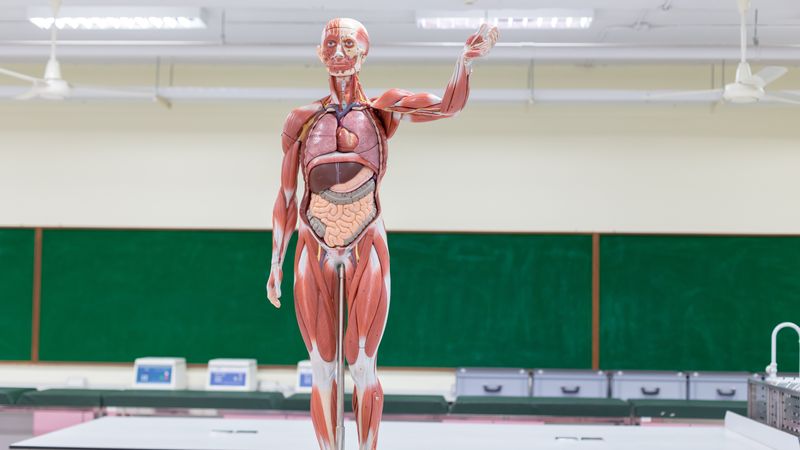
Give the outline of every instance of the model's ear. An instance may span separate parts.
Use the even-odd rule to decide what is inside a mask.
[[[362,65],[366,58],[367,57],[363,53],[359,53],[357,57],[357,62],[356,60],[355,68],[357,72],[360,72]]]

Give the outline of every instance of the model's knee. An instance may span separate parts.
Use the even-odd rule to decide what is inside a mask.
[[[336,366],[335,361],[323,358],[316,345],[312,345],[312,350],[309,355],[312,368],[312,379],[315,386],[322,389],[329,389],[332,385],[335,378]]]
[[[356,387],[363,390],[366,387],[374,385],[378,383],[376,367],[376,355],[368,357],[364,347],[359,345],[358,354],[354,363],[349,365],[350,372]]]

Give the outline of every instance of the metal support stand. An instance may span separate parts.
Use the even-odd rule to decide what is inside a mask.
[[[345,268],[344,264],[339,264],[338,269],[339,292],[338,299],[338,333],[336,357],[337,357],[336,379],[337,385],[337,403],[336,446],[337,450],[344,450],[344,436],[345,432],[344,425],[344,354],[343,350],[344,332],[345,286]]]

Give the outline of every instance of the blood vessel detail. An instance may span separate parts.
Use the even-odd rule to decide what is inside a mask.
[[[376,98],[367,99],[357,76],[369,51],[369,37],[363,25],[354,19],[332,19],[324,28],[317,54],[329,72],[330,95],[309,105],[294,109],[286,119],[282,134],[283,158],[280,189],[273,210],[273,246],[271,272],[267,286],[268,299],[280,308],[282,266],[292,232],[300,219],[295,260],[294,300],[298,324],[312,364],[313,379],[311,414],[320,449],[329,450],[336,446],[337,385],[335,380],[338,315],[338,266],[344,266],[346,307],[348,321],[344,339],[344,352],[355,386],[353,403],[360,450],[375,450],[383,406],[383,392],[376,371],[377,351],[384,331],[390,300],[389,256],[379,197],[380,183],[386,171],[388,139],[395,133],[402,117],[414,122],[430,121],[453,116],[464,108],[468,97],[471,61],[488,53],[497,41],[497,29],[484,25],[467,40],[442,98],[430,94],[391,89]],[[305,178],[305,189],[298,209],[296,189],[298,172]]]

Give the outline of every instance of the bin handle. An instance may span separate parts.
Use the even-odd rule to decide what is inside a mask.
[[[579,393],[580,389],[580,386],[575,386],[571,388],[565,387],[567,386],[563,386],[562,385],[561,390],[563,394],[575,394]]]
[[[498,393],[502,391],[502,385],[488,386],[490,385],[484,385],[483,388],[485,392],[490,393]]]
[[[643,395],[652,396],[659,395],[660,391],[660,387],[657,387],[653,389],[649,390],[645,387],[641,387],[641,391]]]
[[[717,390],[717,394],[721,396],[730,397],[735,396],[736,392],[735,388],[728,389],[730,390],[725,390],[718,388]]]

